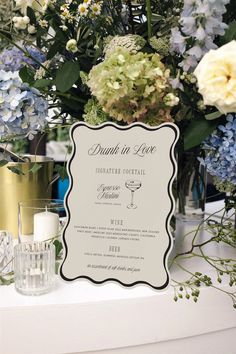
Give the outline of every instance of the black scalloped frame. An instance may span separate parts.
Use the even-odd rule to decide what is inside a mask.
[[[174,149],[179,137],[179,132],[178,128],[175,124],[171,123],[164,123],[158,126],[154,127],[148,126],[142,123],[134,123],[127,126],[120,126],[114,123],[108,122],[102,124],[98,126],[92,126],[83,122],[79,122],[74,124],[71,128],[70,132],[70,136],[73,143],[73,151],[71,156],[67,164],[67,169],[70,180],[70,185],[65,197],[65,201],[64,202],[67,213],[67,222],[63,230],[63,234],[62,238],[64,246],[65,253],[63,261],[60,267],[60,276],[64,281],[69,282],[74,281],[78,279],[86,279],[93,283],[97,285],[103,284],[107,282],[114,282],[118,283],[123,286],[129,288],[133,287],[137,285],[146,285],[156,290],[163,290],[169,285],[170,279],[169,273],[167,267],[167,256],[172,248],[173,241],[169,229],[170,220],[173,214],[175,205],[174,198],[172,194],[172,185],[175,177],[177,173],[177,166],[174,155]],[[169,239],[169,243],[163,257],[163,263],[167,278],[165,283],[161,286],[156,287],[148,282],[142,280],[127,284],[115,278],[108,278],[101,281],[97,281],[90,277],[85,275],[81,275],[71,278],[66,277],[63,273],[63,266],[66,261],[68,254],[68,246],[66,240],[66,230],[70,222],[71,216],[70,211],[68,205],[68,200],[71,192],[73,188],[73,177],[71,173],[70,167],[73,160],[77,152],[76,149],[76,145],[73,136],[75,131],[81,127],[85,127],[91,130],[95,130],[96,131],[101,130],[107,127],[112,127],[117,130],[124,131],[137,128],[141,128],[148,131],[154,131],[159,130],[163,128],[169,127],[173,130],[175,134],[175,138],[170,148],[169,155],[173,168],[173,172],[171,177],[168,183],[168,195],[170,199],[171,203],[171,207],[166,219],[165,226],[167,234]]]

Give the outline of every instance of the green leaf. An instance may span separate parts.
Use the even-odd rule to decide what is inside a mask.
[[[47,60],[49,60],[53,58],[59,51],[61,47],[61,43],[59,41],[55,41],[50,47],[50,48],[47,54]]]
[[[63,182],[64,180],[64,179],[68,177],[67,173],[66,168],[65,166],[57,165],[55,165],[54,169],[56,173],[58,173],[59,174],[61,179],[62,179]]]
[[[214,120],[222,116],[222,113],[218,111],[205,115],[205,118],[208,120]]]
[[[47,34],[47,32],[45,28],[39,27],[37,30],[36,36],[38,39]]]
[[[163,17],[162,16],[158,14],[152,13],[152,19],[151,19],[153,23],[159,22],[162,21]]]
[[[8,167],[7,167],[10,171],[18,175],[25,175],[22,171],[20,165],[19,167],[15,166],[10,166]]]
[[[9,285],[13,283],[14,281],[13,273],[12,272],[10,273],[5,277],[4,278],[1,274],[0,277],[0,285]]]
[[[188,150],[196,146],[201,144],[204,139],[213,132],[215,128],[219,125],[219,122],[214,120],[214,121],[205,120],[201,119],[202,120],[195,120],[191,122],[186,130],[184,140],[184,150]]]
[[[43,165],[38,164],[40,163],[35,163],[31,169],[28,171],[31,172],[34,174],[43,167],[41,166]]]
[[[235,20],[230,23],[229,22],[228,29],[226,29],[224,36],[220,37],[220,44],[223,45],[230,42],[231,41],[235,39],[236,39],[236,22]]]
[[[36,19],[35,14],[33,9],[29,7],[27,7],[27,15],[30,19],[30,23],[32,24],[36,24]]]
[[[51,85],[52,81],[48,79],[40,79],[36,81],[35,81],[33,85],[35,88],[39,89],[47,87],[50,85]]]
[[[64,93],[65,92],[69,90],[78,79],[80,75],[78,63],[74,62],[66,62],[57,72],[55,83],[58,90]]]
[[[56,261],[55,264],[55,274],[59,274],[59,269],[61,262]]]
[[[3,159],[1,160],[0,161],[0,167],[2,167],[6,165],[9,161],[4,159]]]
[[[58,257],[60,253],[63,248],[62,244],[59,240],[55,240],[53,243],[55,245],[56,253],[56,259]]]
[[[32,71],[26,66],[24,66],[21,70],[20,68],[19,75],[23,82],[25,82],[29,83],[29,85],[33,84],[34,82],[34,76]]]
[[[56,38],[57,38],[59,42],[63,42],[66,43],[68,39],[67,35],[65,33],[60,27],[60,25],[61,23],[59,18],[53,17],[55,18],[50,19],[49,23],[50,25],[54,30],[56,34]]]

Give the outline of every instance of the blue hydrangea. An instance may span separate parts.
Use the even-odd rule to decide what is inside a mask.
[[[47,122],[46,118],[48,115],[48,103],[40,94],[38,90],[29,87],[28,84],[22,82],[17,72],[7,72],[0,69],[0,140],[4,140],[21,136],[27,136],[33,139],[33,135],[42,130]]]
[[[226,182],[226,181],[236,185],[236,115],[229,114],[226,118],[228,122],[224,125],[219,125],[216,131],[205,140],[203,147],[206,152],[206,156],[204,160],[204,164],[211,175],[216,177],[220,180]]]
[[[33,47],[27,47],[23,49],[28,52],[30,56],[31,56],[37,61],[34,61],[31,57],[27,57],[21,50],[15,47],[12,48],[3,50],[0,54],[0,70],[10,71],[14,72],[19,70],[25,65],[30,65],[37,69],[41,66],[37,62],[42,63],[46,60],[46,56],[40,51],[37,48]]]
[[[172,35],[170,40],[171,48],[171,52],[183,56],[183,61],[179,64],[185,72],[193,71],[203,56],[211,49],[216,49],[217,47],[214,41],[217,35],[224,35],[227,25],[223,21],[222,15],[227,11],[225,5],[231,1],[229,0],[185,0],[183,10],[180,17],[179,26],[172,29]]]

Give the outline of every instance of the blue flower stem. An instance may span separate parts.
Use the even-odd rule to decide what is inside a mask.
[[[148,38],[149,40],[152,36],[152,17],[151,4],[151,0],[146,0],[146,6],[147,18],[148,34]]]

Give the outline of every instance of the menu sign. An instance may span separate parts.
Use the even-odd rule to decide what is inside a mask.
[[[172,194],[172,183],[176,174],[176,163],[174,157],[174,149],[178,136],[178,129],[173,123],[166,123],[156,127],[150,127],[140,123],[136,123],[123,127],[108,122],[95,128],[84,123],[77,123],[71,129],[71,136],[73,143],[73,152],[68,165],[68,171],[70,178],[70,187],[65,200],[68,217],[68,221],[64,230],[63,239],[65,250],[65,257],[60,272],[62,278],[67,281],[84,278],[98,284],[108,281],[114,281],[128,287],[140,284],[146,284],[156,289],[164,289],[169,284],[169,276],[167,266],[167,259],[172,247],[172,240],[169,227],[170,219],[174,209],[174,200]]]

